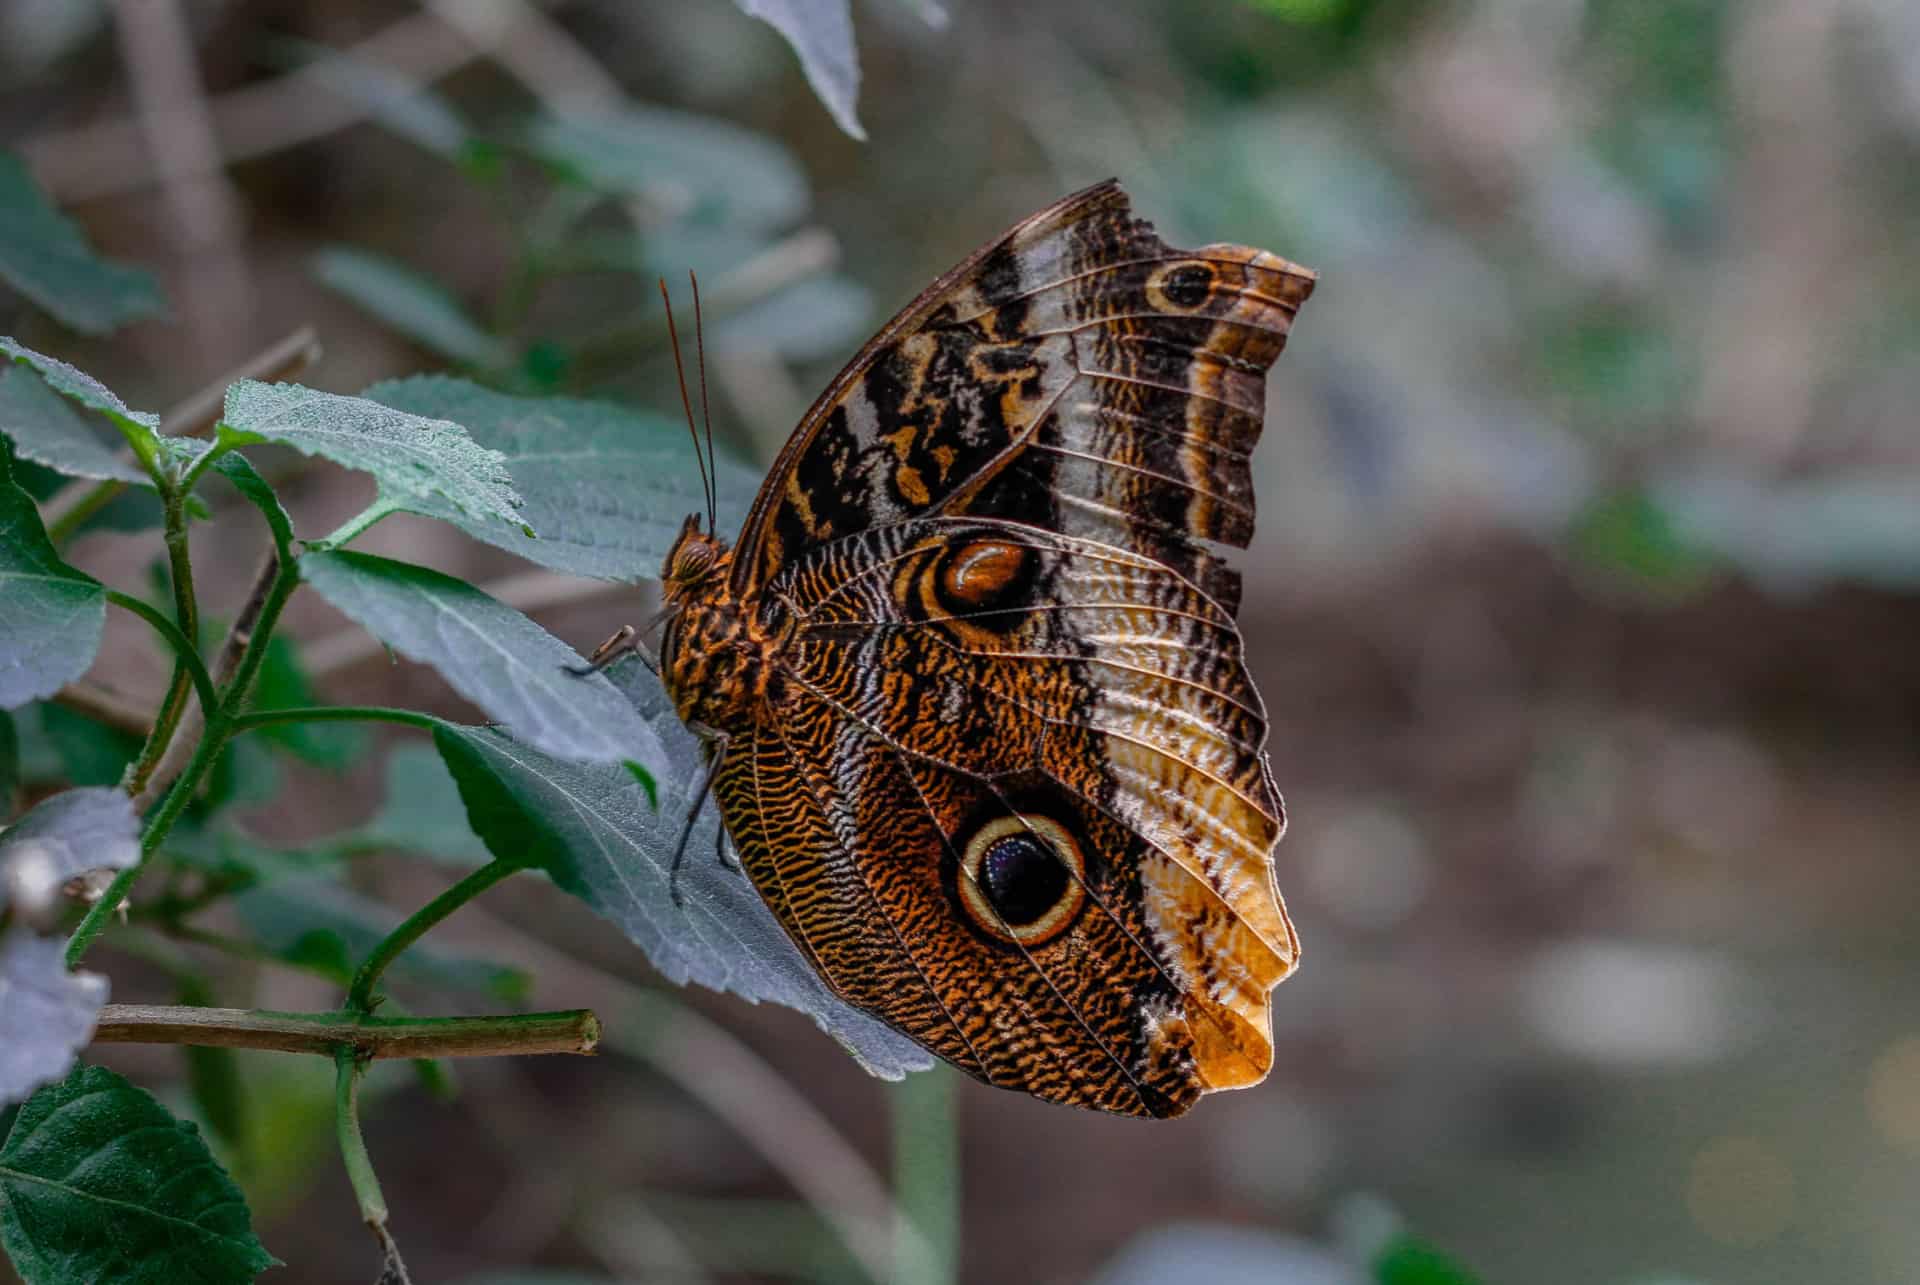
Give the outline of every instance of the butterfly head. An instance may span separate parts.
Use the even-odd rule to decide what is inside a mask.
[[[669,606],[676,606],[707,595],[729,572],[732,553],[718,537],[701,529],[701,515],[691,514],[686,519],[664,565],[662,577],[663,592]]]

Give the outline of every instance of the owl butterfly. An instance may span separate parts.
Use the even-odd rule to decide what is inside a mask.
[[[1214,546],[1247,544],[1254,524],[1249,458],[1263,423],[1265,379],[1315,275],[1263,251],[1228,244],[1181,252],[1164,244],[1109,181],[1037,212],[932,284],[872,340],[814,403],[773,466],[732,548],[691,516],[665,564],[661,675],[682,719],[709,736],[711,784],[745,871],[799,948],[834,991],[985,1083],[1119,1114],[1171,1117],[1205,1093],[1257,1083],[1273,1065],[1269,993],[1297,964],[1298,944],[1274,881],[1272,854],[1285,820],[1263,751],[1267,724],[1235,623],[1241,583]]]

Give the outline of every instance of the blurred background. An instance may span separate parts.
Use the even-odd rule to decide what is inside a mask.
[[[958,1217],[958,1278],[970,1281],[1348,1282],[1396,1224],[1481,1281],[1629,1285],[1916,1281],[1920,1266],[1920,430],[1920,8],[1900,0],[958,0],[857,3],[862,143],[839,129],[778,33],[723,0],[145,0],[0,1],[0,137],[104,251],[160,273],[173,316],[87,342],[1,302],[0,321],[148,408],[182,398],[303,324],[326,349],[302,380],[333,391],[450,365],[515,389],[610,396],[678,413],[652,273],[702,272],[719,434],[758,464],[869,332],[947,266],[1033,208],[1113,174],[1173,244],[1244,241],[1317,268],[1322,281],[1273,377],[1242,626],[1272,719],[1272,766],[1294,817],[1277,862],[1306,963],[1275,996],[1280,1061],[1268,1082],[1161,1125],[1058,1110],[939,1073],[884,1086],[796,1014],[654,985],[639,953],[580,906],[533,882],[448,924],[450,946],[531,975],[530,1003],[599,1006],[618,1032],[608,1057],[461,1066],[458,1098],[441,1102],[398,1073],[369,1112],[374,1152],[417,1280],[863,1280],[897,1195],[942,1246],[942,1217]],[[285,1280],[364,1279],[374,1259],[330,1143],[327,1066],[263,1055],[243,1061],[254,1149],[235,1163]],[[489,584],[582,649],[647,610],[646,590],[538,575],[446,527],[396,517],[366,544]],[[374,814],[395,769],[387,737],[342,772],[282,764],[248,819],[261,836],[294,845]],[[316,682],[334,700],[463,708],[427,669],[392,663],[306,597],[292,611]],[[278,475],[302,531],[326,530],[365,503],[369,481],[287,457]],[[240,596],[255,553],[214,515],[195,545],[215,607]],[[73,545],[74,562],[114,582],[139,583],[153,541],[99,529]],[[132,623],[115,621],[111,683],[145,697],[166,675]],[[403,908],[446,882],[427,867],[366,861],[355,884]],[[310,981],[260,969],[252,1003],[325,1007]],[[113,1056],[163,1093],[187,1072],[167,1049]],[[142,998],[139,962],[103,951],[120,999]]]

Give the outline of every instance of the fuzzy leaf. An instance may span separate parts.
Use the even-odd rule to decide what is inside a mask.
[[[62,1285],[74,1281],[112,1281],[126,1285],[172,1285],[176,1282],[247,1282],[276,1262],[254,1235],[243,1196],[208,1150],[194,1125],[174,1119],[153,1097],[104,1067],[81,1067],[59,1083],[43,1089],[22,1107],[0,1149],[0,1236],[26,1285]]]
[[[744,13],[769,23],[785,38],[798,57],[809,84],[838,126],[852,138],[865,141],[866,135],[857,118],[856,107],[860,78],[849,0],[735,0]]]
[[[326,840],[329,849],[359,851],[371,849],[403,850],[449,866],[476,868],[490,860],[490,852],[469,825],[460,794],[439,755],[425,744],[401,743],[394,746],[385,765],[385,803],[365,825]]]
[[[116,395],[97,380],[67,363],[26,348],[10,337],[0,336],[0,353],[36,371],[53,391],[107,417],[130,443],[145,443],[158,452],[160,442],[182,440],[159,438],[159,418],[151,413],[133,411]]]
[[[679,876],[680,905],[669,896],[668,870],[699,771],[696,740],[679,722],[658,683],[637,663],[617,670],[627,693],[660,736],[678,770],[659,779],[659,808],[650,805],[646,789],[624,765],[575,763],[553,758],[496,730],[442,724],[434,739],[460,787],[471,823],[497,857],[539,866],[564,888],[619,925],[668,979],[782,1004],[807,1014],[874,1074],[891,1079],[931,1064],[928,1055],[888,1026],[835,998],[782,929],[745,874],[716,860],[717,810],[709,800],[695,825]]]
[[[453,361],[476,367],[497,368],[512,363],[512,350],[471,318],[457,299],[437,281],[384,256],[349,247],[333,247],[321,252],[314,261],[314,274],[322,282],[418,344]]]
[[[50,696],[88,670],[100,645],[106,614],[105,589],[97,581],[62,562],[43,528],[34,501],[14,483],[0,461],[0,709],[15,707]]]
[[[17,458],[29,460],[69,477],[120,481],[151,488],[153,484],[148,474],[98,437],[87,421],[31,367],[17,366],[0,373],[0,432],[12,441]]]
[[[475,537],[547,567],[574,575],[623,580],[657,576],[685,515],[704,507],[696,461],[683,424],[650,413],[597,401],[507,396],[452,377],[426,376],[382,383],[367,390],[367,398],[415,415],[448,419],[464,425],[478,443],[502,453],[524,500],[518,516],[537,530],[539,539],[526,539],[517,523],[471,518],[450,509],[429,514],[455,523]],[[753,471],[724,454],[719,460],[719,529],[736,530],[751,501],[758,480]]]
[[[91,334],[103,334],[125,323],[166,311],[156,279],[145,270],[104,260],[95,254],[77,226],[60,214],[33,181],[25,165],[11,153],[0,151],[0,278],[72,329]]]
[[[43,938],[23,928],[0,933],[0,1031],[7,1035],[0,1043],[0,1106],[25,1099],[40,1086],[65,1076],[79,1050],[90,1041],[98,1014],[108,995],[107,979],[90,973],[69,973],[64,960],[64,942],[57,938]]]
[[[212,467],[228,479],[242,495],[261,512],[280,556],[284,558],[292,556],[290,547],[295,537],[290,518],[272,488],[244,457],[236,453],[229,453],[216,460]]]
[[[339,610],[404,656],[434,666],[457,691],[531,745],[563,757],[604,760],[636,759],[647,765],[663,763],[659,739],[601,674],[579,677],[565,671],[584,662],[573,650],[522,614],[465,582],[427,568],[347,550],[306,554],[301,561],[303,579]]]
[[[806,180],[794,157],[778,143],[720,120],[663,109],[632,107],[599,117],[541,117],[530,128],[525,141],[535,153],[592,188],[617,195],[640,197],[671,216],[696,222],[756,229],[784,229],[804,215],[811,201]]]
[[[139,859],[138,824],[129,797],[119,790],[107,788],[80,788],[67,790],[43,800],[0,834],[0,868],[31,846],[49,866],[49,876],[56,885],[93,870],[124,868]]]
[[[231,446],[272,441],[376,476],[383,499],[395,506],[438,516],[448,507],[469,517],[518,524],[518,498],[500,454],[476,444],[458,424],[410,415],[364,399],[321,392],[296,385],[240,381],[229,388],[220,439]]]

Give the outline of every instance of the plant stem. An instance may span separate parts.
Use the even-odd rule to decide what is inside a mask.
[[[97,1043],[170,1044],[328,1055],[344,1051],[359,1060],[559,1054],[590,1055],[597,1051],[601,1027],[591,1010],[442,1018],[381,1018],[350,1012],[297,1013],[185,1006],[108,1004],[102,1008],[93,1039]]]
[[[440,720],[426,714],[400,708],[368,706],[317,706],[259,710],[235,716],[228,723],[229,734],[235,734],[277,724],[293,722],[380,721],[412,726],[430,731],[440,725]]]
[[[460,880],[406,919],[374,949],[352,979],[345,1005],[348,1010],[365,1013],[372,1010],[374,988],[387,967],[422,936],[472,899],[523,868],[519,863],[496,859]]]
[[[960,1176],[953,1076],[945,1067],[937,1065],[931,1070],[910,1074],[891,1088],[897,1217],[905,1224],[904,1234],[897,1234],[894,1280],[905,1285],[950,1285],[959,1278]]]
[[[189,671],[184,658],[188,650],[197,654],[199,632],[197,606],[193,584],[186,520],[186,493],[163,471],[154,473],[163,504],[164,531],[175,603],[175,622],[188,644],[184,651],[176,646],[176,659],[167,691],[147,741],[123,778],[123,786],[129,795],[138,798],[145,793],[149,782],[171,743],[185,709],[188,684],[198,680]]]
[[[384,1261],[379,1281],[393,1285],[411,1285],[409,1275],[387,1224],[389,1213],[365,1143],[358,1117],[358,1088],[366,1063],[344,1048],[336,1054],[336,1133],[343,1160],[364,1221],[380,1245]]]
[[[210,713],[217,707],[218,700],[213,681],[190,638],[160,612],[144,601],[117,590],[108,589],[105,594],[107,601],[141,617],[158,633],[174,652],[177,665],[182,668],[199,698],[203,712]]]

